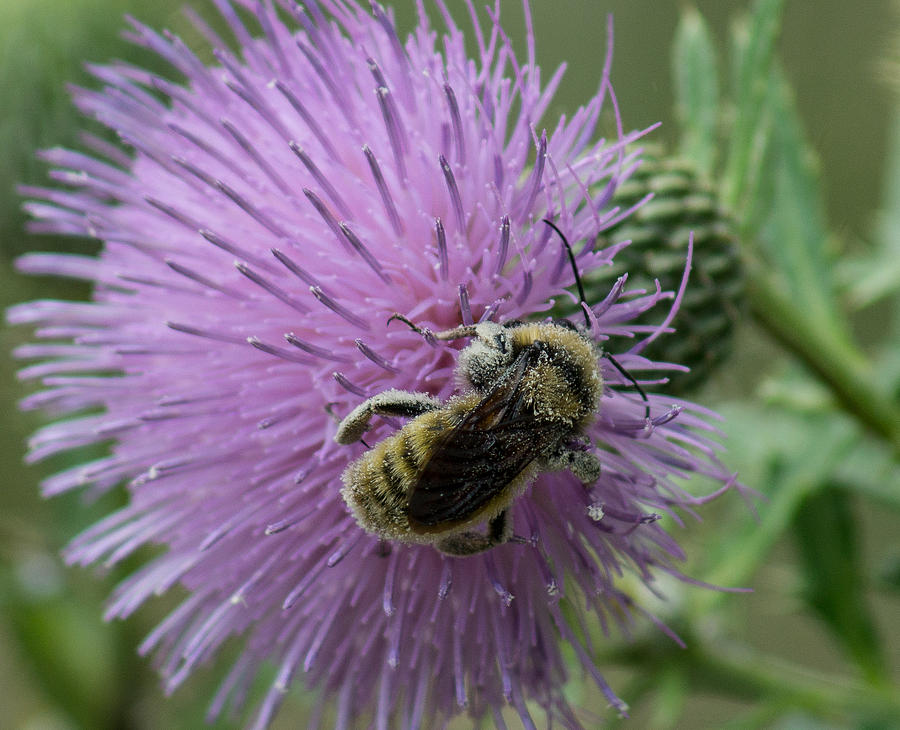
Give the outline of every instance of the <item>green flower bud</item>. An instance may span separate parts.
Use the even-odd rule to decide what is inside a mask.
[[[596,243],[597,249],[630,239],[632,243],[617,254],[612,266],[601,267],[586,273],[583,278],[588,301],[600,301],[618,277],[628,272],[628,288],[654,290],[656,279],[663,290],[678,291],[683,276],[690,237],[693,232],[694,248],[690,277],[679,311],[671,324],[677,332],[656,338],[642,353],[650,359],[687,365],[691,372],[670,372],[667,390],[674,394],[682,394],[702,384],[730,351],[735,327],[742,305],[745,281],[732,220],[720,205],[716,191],[701,180],[692,164],[687,160],[645,152],[639,168],[617,188],[612,203],[626,211],[652,192],[654,197],[621,222],[606,230]],[[569,299],[556,303],[554,316],[571,316],[577,309]],[[636,321],[641,324],[658,324],[666,313],[657,308]],[[629,341],[607,345],[612,352],[629,347]]]

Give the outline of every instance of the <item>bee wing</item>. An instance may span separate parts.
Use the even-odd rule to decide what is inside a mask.
[[[410,493],[407,510],[410,524],[427,532],[429,527],[439,525],[443,527],[464,522],[473,517],[499,494],[536,458],[546,449],[547,441],[555,429],[552,424],[536,421],[530,411],[523,406],[524,396],[522,385],[523,374],[536,360],[541,350],[533,345],[525,348],[500,381],[462,420],[438,441],[430,457],[423,467]]]

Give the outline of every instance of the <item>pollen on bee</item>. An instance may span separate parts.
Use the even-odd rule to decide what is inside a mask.
[[[579,418],[583,408],[583,404],[573,391],[571,386],[558,368],[551,364],[542,364],[535,367],[523,377],[523,385],[526,396],[526,400],[538,416],[550,420],[572,422]]]

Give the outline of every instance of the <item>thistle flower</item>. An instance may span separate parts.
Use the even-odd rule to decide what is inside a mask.
[[[340,497],[340,473],[364,448],[334,443],[335,421],[368,396],[392,387],[449,397],[458,342],[431,345],[403,326],[385,324],[394,311],[433,331],[477,320],[538,319],[575,279],[564,251],[541,218],[551,217],[577,246],[581,271],[608,265],[620,244],[594,252],[593,239],[628,212],[608,208],[615,187],[637,163],[624,147],[640,135],[622,135],[612,144],[591,141],[606,104],[619,122],[606,57],[596,97],[548,131],[539,125],[563,70],[542,85],[530,25],[525,63],[517,60],[494,5],[486,34],[471,11],[478,54],[467,58],[462,34],[440,1],[446,36],[432,31],[422,7],[416,30],[404,42],[386,10],[336,0],[268,2],[214,0],[241,50],[237,53],[196,16],[193,21],[214,47],[215,64],[207,67],[180,39],[131,21],[131,39],[167,59],[183,78],[175,82],[123,63],[92,68],[104,90],[75,90],[78,108],[117,132],[127,151],[87,137],[88,153],[57,149],[43,152],[60,187],[26,189],[35,230],[97,238],[104,244],[100,255],[30,254],[18,260],[22,271],[83,278],[95,284],[91,303],[35,301],[10,310],[11,322],[36,324],[38,341],[17,354],[41,361],[21,372],[45,386],[23,405],[74,416],[38,431],[31,442],[31,460],[90,444],[111,443],[108,455],[47,479],[47,496],[82,487],[99,493],[127,482],[130,503],[77,537],[65,551],[71,564],[117,563],[144,544],[165,549],[117,588],[106,615],[123,618],[152,596],[180,583],[189,595],[144,642],[172,691],[231,636],[243,636],[243,651],[212,703],[210,717],[241,698],[262,662],[275,663],[278,675],[256,714],[256,726],[266,726],[297,676],[336,703],[338,728],[362,719],[378,728],[427,726],[460,713],[495,717],[507,703],[532,727],[526,702],[533,701],[571,728],[580,722],[560,690],[569,675],[559,643],[566,642],[615,708],[626,708],[595,667],[584,621],[593,613],[603,624],[629,624],[633,601],[617,581],[629,571],[649,585],[659,571],[679,577],[682,552],[660,522],[706,500],[685,492],[678,480],[699,473],[732,483],[717,460],[705,411],[650,394],[650,420],[623,376],[604,359],[605,394],[590,435],[604,471],[587,491],[568,471],[542,475],[514,506],[514,530],[527,544],[506,544],[472,557],[451,558],[426,545],[384,547],[357,525]],[[595,337],[652,332],[628,323],[668,295],[625,293],[622,278],[590,311]],[[637,346],[615,357],[630,372],[653,370]],[[370,443],[390,434],[399,424],[376,419]]]

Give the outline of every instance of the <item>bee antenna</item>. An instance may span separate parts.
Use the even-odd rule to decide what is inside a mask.
[[[582,282],[572,249],[566,237],[560,229],[550,219],[544,218],[543,222],[552,228],[559,236],[565,248],[574,273],[575,281],[580,298],[579,303],[586,304],[586,297]],[[592,324],[586,312],[583,311],[587,328],[591,330]]]
[[[605,356],[610,362],[635,388],[642,398],[645,403],[645,419],[650,420],[650,409],[649,400],[645,392],[633,376],[624,368],[620,364],[613,356],[607,353]]]
[[[414,331],[419,334],[424,334],[422,329],[416,325],[406,317],[399,313],[396,312],[390,316],[387,321],[387,324],[395,320],[399,320],[407,325]]]
[[[548,218],[543,218],[543,222],[552,228],[559,236],[565,248],[572,267],[581,305],[587,305],[585,293],[572,249],[566,237],[556,224]],[[645,403],[645,419],[650,420],[650,409],[649,400],[644,390],[632,375],[620,365],[611,354],[604,355],[611,363],[635,388]],[[588,315],[582,307],[582,311],[584,315],[587,328],[591,328],[592,324]]]
[[[402,314],[395,313],[386,321],[389,325],[391,321],[398,320],[406,324],[415,332],[424,338],[432,347],[436,346],[436,339],[434,333],[427,328],[422,328],[416,325]]]

